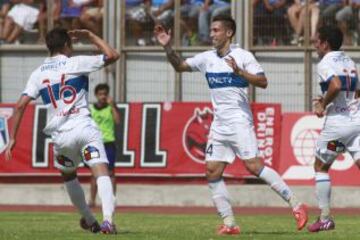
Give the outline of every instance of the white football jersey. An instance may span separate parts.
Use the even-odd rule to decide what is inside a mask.
[[[359,87],[356,66],[353,60],[342,51],[333,51],[326,54],[317,66],[317,70],[319,77],[319,83],[323,94],[325,95],[328,89],[331,79],[337,75],[341,82],[341,91],[332,102],[327,106],[325,123],[333,125],[346,125],[357,118],[359,114],[359,101],[355,99],[355,92]]]
[[[210,89],[212,103],[214,110],[214,121],[212,127],[214,131],[225,134],[234,132],[232,128],[233,123],[243,123],[249,125],[253,125],[253,120],[248,98],[248,88],[249,84],[246,79],[235,74],[232,68],[226,63],[225,59],[231,56],[233,57],[240,68],[251,74],[259,75],[263,75],[264,71],[253,55],[253,54],[236,46],[231,46],[229,53],[223,57],[218,56],[216,50],[211,50],[198,54],[191,58],[186,59],[186,63],[191,67],[193,71],[200,71],[205,75]]]
[[[35,99],[41,96],[43,102],[47,107],[47,124],[43,131],[47,134],[50,135],[56,131],[62,131],[72,129],[82,122],[90,119],[90,113],[88,107],[88,103],[89,73],[96,71],[104,66],[104,55],[90,56],[78,56],[69,58],[64,55],[56,55],[58,56],[46,58],[43,64],[32,73],[22,94]]]

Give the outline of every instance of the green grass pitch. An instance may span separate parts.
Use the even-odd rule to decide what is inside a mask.
[[[237,220],[241,227],[242,232],[240,236],[216,236],[214,229],[220,222],[219,218],[215,215],[204,214],[202,215],[171,215],[128,213],[124,214],[118,213],[116,217],[116,221],[119,232],[117,236],[109,235],[93,234],[81,230],[78,223],[79,217],[76,213],[44,213],[22,212],[0,212],[0,240],[11,240],[15,239],[24,240],[63,240],[72,239],[76,240],[107,239],[125,239],[130,240],[134,239],[149,240],[187,240],[194,239],[198,240],[223,239],[262,239],[270,240],[289,239],[293,240],[300,239],[359,239],[360,233],[360,218],[356,216],[336,216],[336,230],[328,232],[324,232],[311,234],[304,230],[300,232],[295,231],[295,223],[292,216],[278,215],[243,215],[237,216]],[[310,221],[314,220],[314,216],[312,216]],[[100,218],[100,214],[96,217]]]

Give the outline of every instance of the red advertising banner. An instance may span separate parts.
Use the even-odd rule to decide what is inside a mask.
[[[319,119],[316,116],[309,113],[288,113],[283,114],[282,125],[281,148],[279,165],[277,169],[282,176],[289,184],[298,185],[314,185],[314,175],[313,164],[315,159],[314,152],[316,141],[321,131],[324,122],[324,118]],[[330,171],[331,181],[333,185],[360,185],[360,179],[358,176],[358,169],[354,163],[350,154],[346,153],[340,155],[333,164]]]
[[[208,132],[213,117],[210,103],[169,103],[154,104],[136,103],[118,104],[121,117],[121,122],[117,129],[118,138],[117,143],[118,155],[116,165],[116,174],[122,176],[143,176],[188,177],[204,176],[205,172],[204,158]],[[41,176],[58,175],[58,171],[54,167],[51,139],[41,132],[46,123],[46,109],[39,105],[31,105],[25,113],[19,133],[17,144],[13,154],[13,160],[6,162],[4,158],[4,151],[8,138],[8,123],[13,110],[13,105],[0,105],[0,129],[1,133],[0,150],[0,176],[15,175],[28,175]],[[281,129],[281,107],[277,104],[254,104],[252,107],[256,131],[261,155],[267,164],[276,168],[278,165]],[[236,160],[233,164],[228,167],[225,173],[227,177],[239,178],[249,175],[240,160]],[[86,168],[80,167],[79,174],[90,174]]]

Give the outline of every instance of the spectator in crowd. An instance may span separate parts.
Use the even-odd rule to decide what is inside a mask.
[[[2,36],[3,26],[4,22],[11,5],[11,1],[9,0],[0,0],[0,36]]]
[[[306,19],[305,20],[306,14],[306,9],[305,0],[295,0],[293,4],[289,7],[288,11],[288,16],[290,24],[294,31],[293,38],[291,41],[291,44],[294,45],[302,44],[303,40],[304,40],[303,35],[304,28]],[[316,33],[319,21],[320,11],[317,0],[309,0],[308,4],[308,16],[310,16],[310,38],[313,42],[316,38]]]
[[[320,16],[320,24],[321,26],[326,25],[334,25],[336,24],[335,17],[337,11],[341,9],[344,4],[347,0],[319,0]]]
[[[130,20],[130,26],[135,28],[133,31],[136,39],[136,43],[138,46],[153,45],[156,41],[154,37],[145,38],[145,30],[152,29],[152,25],[155,23],[160,23],[168,27],[170,26],[173,15],[173,11],[174,3],[172,0],[142,0],[144,1],[136,0],[126,0],[126,15],[129,22]],[[143,29],[146,25],[147,29]],[[152,34],[152,30],[148,32]]]
[[[204,0],[184,0],[181,2],[181,6],[180,10],[182,19],[181,20],[181,29],[183,30],[182,45],[187,46],[189,46],[196,45],[198,41],[197,28],[197,22],[199,17],[199,13],[202,8],[204,4]]]
[[[146,41],[144,35],[143,27],[142,25],[150,21],[150,19],[147,13],[146,7],[149,0],[126,0],[126,16],[125,14],[126,21],[126,25],[131,32],[132,36],[135,40],[137,45],[142,46],[146,45]]]
[[[12,1],[16,4],[12,7],[8,13],[4,23],[3,30],[0,39],[1,42],[6,43],[14,43],[20,36],[24,31],[31,31],[34,27],[37,22],[39,26],[39,42],[44,40],[45,29],[46,9],[46,5],[45,0],[41,0],[37,1],[33,0],[22,0],[20,1]]]
[[[81,24],[87,29],[93,32],[99,36],[102,34],[102,30],[103,10],[104,12],[103,4],[103,0],[94,0],[92,4],[83,8],[81,13],[80,20]]]
[[[351,45],[354,41],[354,44],[357,44],[358,32],[358,26],[357,26],[359,21],[358,12],[360,5],[360,0],[348,0],[348,2],[345,2],[342,8],[336,13],[335,18],[341,31],[342,31],[344,37],[343,44],[346,45]],[[352,34],[351,28],[354,28],[353,31],[354,34]]]
[[[283,42],[286,35],[286,28],[285,19],[288,3],[287,5],[287,0],[253,0],[254,14],[254,34],[257,44],[270,44],[275,45]]]
[[[82,24],[81,23],[80,18],[82,11],[85,7],[90,6],[94,3],[95,0],[55,0],[54,9],[54,14],[53,12],[54,17],[55,25],[60,26],[62,27],[70,30],[82,28]]]
[[[106,84],[98,84],[95,88],[95,95],[97,99],[96,103],[90,106],[91,115],[93,119],[99,128],[102,135],[102,139],[104,143],[106,155],[109,162],[108,167],[110,177],[112,182],[114,197],[116,192],[116,184],[114,170],[116,158],[115,131],[115,125],[120,123],[120,116],[115,104],[112,99],[109,95],[109,86]],[[91,193],[89,204],[90,207],[94,207],[96,203],[95,201],[97,192],[97,188],[96,181],[95,177],[92,177],[91,182],[90,195]]]
[[[198,27],[199,31],[199,39],[201,43],[206,45],[210,44],[210,37],[209,33],[210,29],[210,22],[214,17],[219,15],[230,14],[231,7],[230,2],[230,0],[205,0],[202,9],[200,10],[199,17]]]
[[[173,16],[173,12],[174,2],[171,0],[151,0],[151,3],[150,14],[153,19],[155,23],[160,23],[165,26],[169,27],[171,21]]]
[[[53,18],[56,26],[61,26],[69,30],[75,29],[79,29],[81,28],[80,19],[81,11],[81,7],[82,6],[73,4],[72,0],[55,0]]]

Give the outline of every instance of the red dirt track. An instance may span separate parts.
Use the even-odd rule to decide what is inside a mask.
[[[160,206],[138,207],[120,206],[122,207],[117,207],[116,212],[121,213],[141,213],[164,214],[216,214],[215,209],[211,207],[168,207]],[[71,206],[53,206],[31,205],[0,205],[0,211],[21,212],[76,212],[75,208]],[[287,214],[291,213],[290,209],[286,208],[260,207],[239,207],[234,209],[235,213],[239,215],[278,215]],[[331,210],[334,214],[355,215],[360,215],[360,208],[336,208]],[[309,213],[318,213],[318,209],[311,208]],[[96,207],[94,211],[100,211],[100,207]]]

